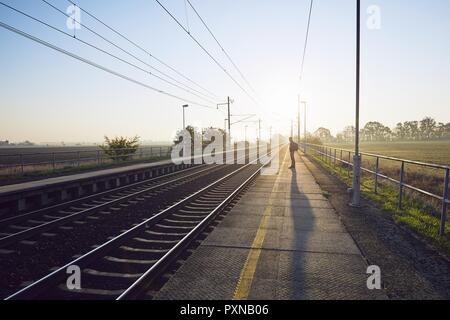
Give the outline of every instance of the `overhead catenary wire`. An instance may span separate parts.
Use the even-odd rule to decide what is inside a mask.
[[[189,5],[202,23],[207,30],[221,49],[224,54],[237,71],[241,77],[252,91],[256,94],[256,92],[243,73],[228,53],[224,48],[210,28],[202,17],[193,5],[190,0],[185,0]]]
[[[40,0],[44,3],[63,15],[68,18],[73,19],[74,23],[75,23],[84,28],[96,36],[113,46],[117,49],[143,64],[153,70],[157,72],[167,78],[177,83],[182,86],[187,88],[191,91],[197,92],[196,96],[199,97],[197,94],[204,96],[205,94],[181,82],[167,74],[158,69],[146,62],[127,50],[118,45],[104,36],[94,30],[88,26],[82,23],[73,17],[72,17],[51,3],[46,0]],[[200,97],[202,99],[211,103],[210,96],[206,98]],[[175,85],[167,80],[164,81],[170,84]],[[151,75],[156,76],[152,72]],[[163,79],[160,76],[159,79]]]
[[[13,11],[22,15],[51,29],[60,33],[83,44],[88,46],[109,56],[138,70],[148,75],[150,75],[158,79],[175,87],[191,94],[197,97],[210,103],[214,104],[214,102],[199,95],[183,87],[169,81],[157,75],[134,64],[111,53],[99,47],[72,35],[65,31],[47,23],[46,22],[31,15],[25,12],[11,6],[0,1],[0,5],[2,5]]]
[[[162,90],[155,88],[144,83],[127,76],[87,59],[61,48],[48,42],[16,28],[10,25],[0,21],[0,27],[10,31],[35,42],[61,53],[72,58],[113,75],[117,77],[121,78],[135,84],[156,92],[176,99],[194,105],[206,108],[215,110],[216,108],[211,106],[200,103],[187,99],[178,96]]]
[[[252,118],[256,116],[254,115],[250,115],[245,118],[241,120],[237,121],[233,123],[230,124],[233,125],[241,123],[245,123]]]
[[[245,93],[247,97],[251,100],[257,105],[259,104],[240,83],[236,80],[218,60],[199,42],[186,28],[159,0],[155,0],[161,7],[176,23],[196,44],[200,47],[227,76]]]
[[[299,76],[300,82],[301,85],[303,78],[304,67],[306,54],[308,43],[309,36],[310,30],[310,26],[311,22],[312,12],[314,1],[315,0],[311,0],[310,2],[308,18],[307,25],[306,34],[303,51],[301,62],[300,73],[300,78]]]
[[[147,55],[155,60],[159,63],[172,71],[189,82],[193,84],[199,88],[213,97],[218,99],[218,95],[213,93],[193,80],[189,77],[185,75],[178,70],[154,55],[142,46],[138,44],[125,35],[109,25],[92,13],[84,8],[75,3],[71,0],[67,0],[67,2],[73,5],[78,7],[81,11],[117,35],[143,52]]]

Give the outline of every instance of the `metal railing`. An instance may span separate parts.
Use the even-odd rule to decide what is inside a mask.
[[[398,186],[398,207],[402,210],[405,194],[405,188],[417,193],[437,200],[441,203],[440,226],[439,235],[445,236],[445,226],[447,218],[447,208],[450,203],[449,190],[450,166],[441,165],[417,161],[409,160],[369,153],[362,152],[359,154],[363,157],[372,159],[373,168],[366,168],[362,163],[361,171],[368,174],[374,178],[374,191],[377,195],[380,183],[380,179],[386,180]],[[306,154],[313,152],[324,162],[335,167],[339,166],[339,174],[345,174],[350,177],[352,173],[354,151],[321,145],[309,144],[303,144],[302,145]],[[434,169],[442,171],[443,183],[443,187],[442,196],[405,182],[406,165],[412,165],[430,169]],[[398,164],[398,177],[394,178],[380,172],[380,160],[387,160],[392,161]]]
[[[40,152],[0,154],[0,175],[21,174],[34,171],[47,170],[53,171],[58,169],[70,167],[80,167],[83,165],[98,165],[121,162],[125,163],[140,160],[149,160],[157,158],[163,158],[170,157],[172,147],[164,146],[159,147],[141,147],[137,149],[116,149],[111,153],[101,149],[92,149],[68,151]]]

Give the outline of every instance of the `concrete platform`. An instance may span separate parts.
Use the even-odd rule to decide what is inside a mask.
[[[165,160],[156,162],[139,164],[69,175],[10,185],[0,186],[0,215],[12,212],[19,212],[36,209],[48,205],[55,204],[62,201],[75,199],[87,193],[93,193],[114,188],[153,177],[158,175],[173,172],[193,165],[176,165],[170,160]]]
[[[214,300],[247,299],[276,300],[332,299],[368,300],[387,298],[383,291],[371,290],[367,288],[367,264],[358,248],[320,188],[299,157],[296,171],[288,170],[289,163],[286,156],[278,176],[261,176],[212,233],[202,243],[158,293],[154,298],[161,300],[193,300],[210,299]]]

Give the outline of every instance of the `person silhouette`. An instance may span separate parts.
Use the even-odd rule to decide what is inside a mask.
[[[289,149],[291,160],[291,166],[288,168],[290,169],[294,169],[294,171],[296,167],[295,152],[297,152],[299,150],[299,146],[298,144],[294,142],[292,137],[290,137],[289,140]]]

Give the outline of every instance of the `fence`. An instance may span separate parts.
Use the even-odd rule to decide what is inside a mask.
[[[406,189],[419,194],[439,201],[441,209],[440,218],[440,235],[444,236],[447,217],[447,208],[450,203],[449,196],[449,189],[450,167],[448,166],[434,164],[408,160],[362,152],[360,155],[362,159],[361,172],[373,178],[374,182],[374,192],[378,194],[378,189],[380,184],[380,180],[386,180],[398,186],[398,207],[402,210]],[[323,161],[336,168],[338,165],[340,174],[347,174],[349,178],[352,173],[354,151],[320,145],[308,144],[302,144],[306,154],[313,152]],[[428,184],[418,179],[411,179],[411,183],[406,179],[407,171],[407,166],[419,167],[429,176],[427,180]],[[385,173],[381,171],[383,162],[389,161],[390,165],[386,167],[391,169],[384,169]],[[412,178],[420,176],[416,173],[411,175]],[[396,174],[396,177],[390,176],[387,172]],[[442,190],[441,196],[438,192],[438,188]],[[372,168],[364,167],[365,164]],[[438,187],[442,184],[442,188]],[[425,190],[426,186],[429,190]]]
[[[29,172],[45,170],[49,170],[53,171],[59,169],[79,167],[89,165],[100,165],[117,162],[131,162],[141,160],[149,160],[157,158],[169,158],[173,148],[164,146],[161,147],[142,147],[133,153],[131,152],[135,149],[116,149],[113,154],[109,154],[103,150],[94,148],[85,150],[45,152],[15,153],[7,154],[0,154],[0,175],[4,175],[23,174]]]

